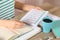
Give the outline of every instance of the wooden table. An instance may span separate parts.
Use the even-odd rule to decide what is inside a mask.
[[[48,3],[46,3],[40,6],[40,7],[44,9],[44,10],[48,10],[50,12],[55,15],[60,16],[60,8],[52,5]],[[28,40],[39,40],[41,39],[46,40],[44,39],[45,35],[43,32],[42,32],[39,33]],[[16,9],[15,12],[16,16],[15,19],[19,19],[27,13],[28,12],[19,11],[21,10]],[[56,39],[53,33],[52,32],[49,34],[51,38],[52,37],[55,38],[51,40],[60,40],[60,39]]]

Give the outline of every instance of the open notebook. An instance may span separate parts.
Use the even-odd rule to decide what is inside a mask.
[[[31,30],[22,34],[19,34],[15,36],[10,38],[9,40],[26,40],[32,37],[38,33],[41,32],[41,28],[40,27],[36,27]],[[26,31],[26,30],[25,29],[25,31]]]
[[[32,28],[30,26],[24,25],[24,27],[22,28],[11,30],[7,28],[3,27],[0,27],[0,39],[3,38],[1,39],[7,40],[11,40],[12,38],[18,36],[16,35],[21,35],[32,30]]]
[[[41,32],[41,29],[38,27],[37,27],[32,30],[28,32],[23,34],[24,35],[16,35],[18,36],[13,39],[15,40],[27,40],[35,35],[40,32]]]
[[[0,27],[0,39],[7,40],[16,35],[17,34],[4,27]]]
[[[31,26],[25,24],[22,28],[11,30],[12,31],[17,34],[20,35],[21,35],[32,30],[33,30]]]

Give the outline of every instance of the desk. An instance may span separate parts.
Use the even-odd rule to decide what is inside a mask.
[[[56,7],[48,3],[46,3],[40,6],[40,7],[44,9],[44,10],[48,10],[50,12],[55,15],[60,16],[60,8],[58,7]],[[42,38],[44,40],[45,34],[42,32],[39,33],[28,40],[40,40]],[[16,9],[15,11],[16,17],[13,19],[19,19],[27,13],[28,12],[19,11],[21,10]],[[60,40],[60,39],[57,39],[55,38],[53,33],[51,32],[49,35],[55,39],[52,40]]]

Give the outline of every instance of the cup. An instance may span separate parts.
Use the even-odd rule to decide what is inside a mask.
[[[53,21],[52,18],[47,16],[48,17],[43,18],[42,22],[41,20],[41,25],[43,29],[44,34],[45,33],[49,33],[53,25]]]
[[[54,26],[52,27],[52,31],[56,37],[56,38],[60,38],[60,20],[56,20],[53,22]]]

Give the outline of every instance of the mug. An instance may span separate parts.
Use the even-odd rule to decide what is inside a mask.
[[[51,29],[53,26],[53,19],[51,17],[47,16],[44,18],[43,19],[41,22],[41,25],[43,29],[44,34],[45,33],[49,33]]]
[[[52,31],[56,37],[56,38],[60,38],[60,20],[57,20],[53,22],[54,26],[53,24]]]

